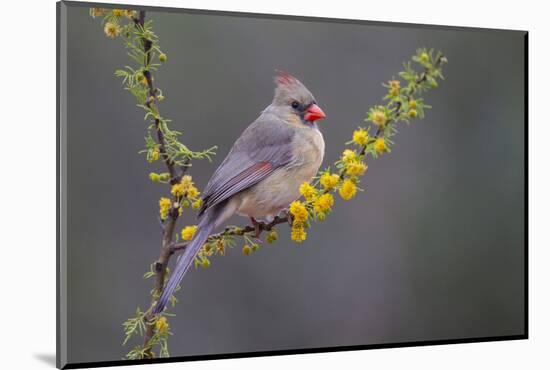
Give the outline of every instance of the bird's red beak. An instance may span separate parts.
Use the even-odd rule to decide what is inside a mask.
[[[326,115],[323,111],[318,105],[312,103],[306,111],[304,116],[304,120],[307,121],[314,122],[318,120],[323,119],[327,116]]]

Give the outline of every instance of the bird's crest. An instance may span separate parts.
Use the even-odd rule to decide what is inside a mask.
[[[287,72],[282,70],[276,70],[276,75],[274,79],[275,84],[279,87],[280,87],[299,84],[301,85],[300,81],[293,76]]]
[[[314,100],[313,96],[305,86],[295,77],[286,71],[276,70],[276,74],[274,78],[274,81],[276,85],[275,91],[274,102],[282,105],[289,104],[289,100],[297,100],[310,102]]]

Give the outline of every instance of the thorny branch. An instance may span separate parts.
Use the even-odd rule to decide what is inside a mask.
[[[428,75],[428,70],[424,70],[418,77],[416,81],[416,85],[419,85],[425,81]],[[446,59],[441,53],[437,58],[434,64],[434,68],[440,68]],[[398,118],[404,113],[402,109],[403,105],[397,101],[395,109],[395,117]],[[378,126],[375,134],[372,139],[369,140],[369,142],[374,142],[380,136],[383,131],[384,126]],[[409,101],[413,99],[413,95],[415,91],[410,92],[412,93],[406,95],[407,100]],[[390,118],[387,123],[388,126],[396,123],[396,119],[392,119]],[[359,155],[364,155],[367,146],[364,146]],[[340,176],[343,177],[344,174],[341,170]]]
[[[163,231],[159,257],[153,265],[155,273],[154,293],[152,296],[152,304],[159,297],[164,288],[168,263],[172,254],[174,253],[173,245],[174,233],[179,213],[177,207],[172,206],[169,212],[166,225],[163,225]],[[180,167],[180,172],[178,175],[175,163],[169,157],[166,151],[166,143],[164,135],[160,125],[161,123],[159,118],[155,118],[154,122],[160,154],[166,166],[170,177],[169,184],[172,185],[177,184],[187,171],[190,163],[190,158],[187,158]],[[154,107],[158,113],[157,98],[158,90],[155,88],[153,76],[151,70],[146,67],[150,65],[153,45],[153,41],[146,38],[142,38],[142,44],[145,57],[143,63],[145,69],[142,74],[146,80],[148,88],[148,98],[145,105],[149,108]],[[150,339],[155,335],[154,318],[149,314],[147,317],[147,326],[144,338],[144,346],[148,346]],[[133,18],[136,27],[144,28],[146,11],[139,11],[137,18]],[[150,347],[146,349],[146,354],[151,357],[154,356]],[[172,196],[172,205],[177,204],[177,200],[176,196]]]
[[[170,246],[174,237],[174,231],[179,214],[177,208],[172,207],[167,218],[167,223],[163,228],[163,232],[159,257],[154,264],[155,278],[154,288],[155,292],[152,296],[152,301],[155,301],[162,292],[165,282],[167,266],[171,255]],[[163,132],[160,127],[160,120],[155,118],[154,123],[158,141],[160,154],[167,168],[170,178],[170,184],[176,184],[179,180],[179,176],[177,176],[175,166],[173,162],[166,153],[166,144]],[[154,105],[158,112],[157,102],[157,91],[154,86],[152,73],[149,69],[145,69],[143,74],[147,82],[148,90],[148,98],[146,104],[150,109]],[[144,60],[144,68],[150,65],[151,51],[153,44],[152,40],[143,38],[142,43],[145,55]],[[152,316],[148,314],[147,319],[146,332],[144,338],[144,346],[147,346],[150,340],[155,333]],[[145,23],[146,11],[139,11],[138,18],[134,18],[133,20],[137,27],[143,27]],[[146,353],[148,357],[153,357],[152,348],[146,348]],[[175,195],[172,198],[172,204],[176,203]]]

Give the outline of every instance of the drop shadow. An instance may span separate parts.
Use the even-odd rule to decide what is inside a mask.
[[[51,353],[43,353],[39,354],[34,354],[34,357],[44,363],[53,367],[56,367],[56,355]]]

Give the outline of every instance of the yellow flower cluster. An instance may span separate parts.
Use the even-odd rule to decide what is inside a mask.
[[[196,199],[200,193],[196,187],[192,186],[187,191],[187,197],[191,199]]]
[[[290,204],[289,211],[292,215],[295,223],[303,224],[307,222],[308,216],[308,212],[305,206],[302,202],[298,201],[295,201]]]
[[[387,121],[387,117],[385,112],[381,109],[377,109],[372,112],[372,120],[376,125],[381,126],[385,125]]]
[[[162,173],[158,174],[158,173],[151,172],[149,175],[150,180],[153,182],[164,182],[168,181],[170,177],[169,174],[170,173]]]
[[[198,210],[202,205],[202,200],[201,198],[197,198],[191,205],[194,210]]]
[[[339,190],[339,193],[341,197],[345,200],[349,200],[353,198],[356,194],[357,188],[355,183],[350,179],[346,179],[343,183]]]
[[[142,86],[147,87],[149,86],[148,80],[147,79],[143,73],[140,72],[136,74],[136,79]],[[154,76],[149,75],[150,80],[153,81],[155,80]],[[154,101],[154,97],[149,97],[149,102],[153,102]]]
[[[160,217],[163,221],[167,217],[170,209],[172,205],[171,201],[169,198],[161,197],[159,201],[159,211]]]
[[[226,244],[223,238],[216,240],[216,251],[221,255],[225,255]]]
[[[347,164],[346,169],[346,174],[350,176],[363,176],[366,171],[368,167],[364,162],[356,160]]]
[[[276,230],[273,230],[269,232],[266,238],[267,243],[271,243],[275,242],[278,238],[278,234]]]
[[[155,323],[155,327],[158,332],[163,333],[167,332],[169,329],[169,324],[167,319],[165,316],[161,316]]]
[[[113,9],[113,14],[115,17],[119,17],[123,16],[126,12],[124,9]]]
[[[171,189],[171,193],[175,196],[179,197],[183,197],[186,191],[181,183],[176,184],[172,185]]]
[[[332,195],[330,193],[326,193],[317,198],[314,203],[314,211],[320,214],[324,214],[329,211],[330,211],[334,203],[334,199]]]
[[[422,52],[420,56],[420,61],[423,63],[428,63],[430,61],[430,57],[428,53],[426,52]]]
[[[90,15],[93,19],[94,18],[97,16],[102,16],[106,13],[106,9],[102,8],[91,8],[90,11]]]
[[[132,19],[137,17],[137,11],[133,10],[127,10],[129,9],[125,10],[125,14],[124,14],[127,18]]]
[[[374,144],[374,148],[377,153],[380,154],[388,151],[388,148],[384,139],[385,138],[377,138]]]
[[[392,80],[390,81],[389,82],[389,94],[391,97],[395,97],[399,96],[400,90],[400,81],[396,80]]]
[[[120,34],[121,30],[120,26],[118,24],[111,22],[107,22],[104,27],[104,32],[108,38],[114,38],[116,37]]]
[[[418,116],[417,105],[417,101],[413,99],[409,101],[408,102],[408,109],[409,109],[407,113],[410,118],[415,118]]]
[[[255,252],[259,249],[259,245],[256,243],[250,242],[250,244],[245,244],[242,249],[242,252],[243,254],[248,256],[249,255],[253,252]]]
[[[187,226],[183,228],[181,232],[181,236],[183,240],[188,241],[192,240],[197,230],[197,226],[195,225],[191,225],[193,226]]]
[[[187,176],[183,176],[179,183],[172,185],[171,190],[171,194],[175,196],[180,203],[178,210],[180,216],[183,212],[183,208],[187,208],[190,206],[195,210],[199,209],[202,205],[202,199],[199,197],[200,193],[193,183],[191,176],[185,175]],[[162,178],[162,177],[157,180],[162,181],[167,181],[168,179],[166,177]],[[155,182],[156,176],[150,179]],[[163,174],[159,175],[162,176]]]
[[[153,182],[158,182],[160,181],[160,177],[159,174],[151,172],[149,175],[150,180]]]
[[[149,162],[151,163],[158,160],[160,156],[160,152],[158,148],[153,148],[155,149],[150,150]]]
[[[369,137],[368,133],[365,129],[361,128],[359,128],[353,132],[353,142],[357,144],[363,146],[367,144]]]
[[[197,197],[201,194],[196,187],[195,187],[191,176],[187,175],[183,176],[179,183],[172,185],[171,191],[172,195],[173,195],[179,198],[184,197],[184,196],[194,201],[197,201]],[[201,206],[198,204],[197,208]]]
[[[345,174],[348,176],[362,176],[366,171],[368,167],[361,159],[361,158],[356,151],[348,149],[343,151],[341,158],[341,162],[345,165]],[[354,132],[353,139],[354,142],[359,145],[366,145],[368,139],[362,140],[357,140],[357,137],[361,137],[357,133],[361,131],[361,130],[366,133],[365,129],[359,129]]]
[[[305,227],[309,216],[308,212],[305,206],[301,201],[295,201],[290,204],[289,211],[293,217],[293,221],[291,235],[291,239],[299,243],[305,240],[307,235],[305,231]]]
[[[321,175],[320,180],[319,180],[324,189],[329,190],[335,188],[338,184],[340,178],[338,174],[331,174],[328,172],[326,172]]]
[[[296,242],[300,243],[306,240],[307,236],[307,234],[304,227],[302,226],[296,225],[294,223],[291,229],[291,239]]]
[[[357,160],[357,153],[353,150],[347,149],[343,151],[341,159],[343,163],[347,164],[353,162]]]
[[[299,189],[301,195],[309,202],[314,200],[317,196],[317,189],[311,185],[312,184],[306,182],[301,185]]]

